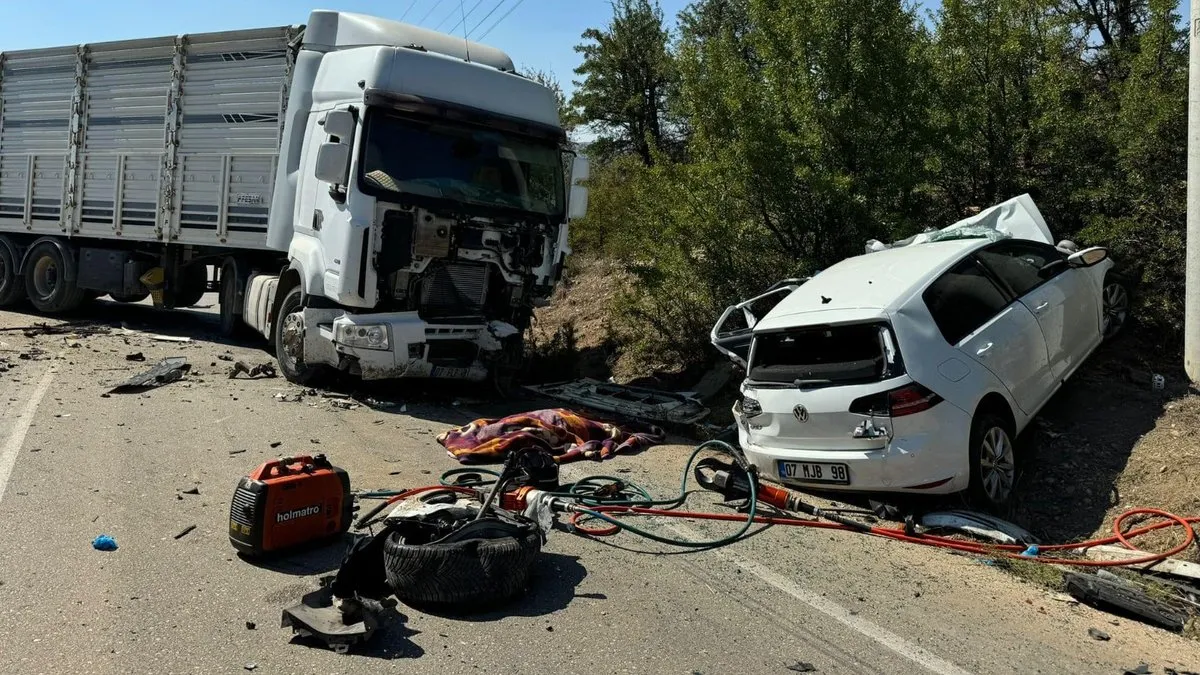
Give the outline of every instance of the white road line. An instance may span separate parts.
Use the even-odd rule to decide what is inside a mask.
[[[781,591],[850,628],[870,638],[899,655],[939,675],[971,675],[967,671],[947,661],[868,620],[853,614],[846,608],[818,594],[803,588],[785,576],[759,563],[741,559],[721,550],[715,550],[716,554],[723,556],[738,566]],[[667,526],[684,536],[694,540],[703,540],[709,538],[686,525],[670,522]]]
[[[0,452],[0,500],[2,500],[11,474],[29,428],[40,403],[47,392],[55,374],[54,367],[48,367],[45,373],[14,423],[13,427]]]

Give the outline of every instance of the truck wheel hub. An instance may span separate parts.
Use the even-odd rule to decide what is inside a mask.
[[[284,317],[281,330],[283,347],[286,357],[293,362],[299,362],[303,355],[304,328],[303,321],[303,316],[301,312],[293,312]]]

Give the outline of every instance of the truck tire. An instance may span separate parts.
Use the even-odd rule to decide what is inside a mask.
[[[125,303],[136,303],[146,299],[150,294],[148,291],[146,292],[129,294],[115,293],[110,293],[109,297],[115,301]]]
[[[198,263],[186,266],[180,275],[180,286],[174,294],[174,306],[178,308],[190,307],[199,303],[207,291],[208,277],[207,264]]]
[[[25,288],[23,280],[18,272],[18,259],[15,253],[15,249],[8,240],[0,238],[0,307],[12,306],[25,298]]]
[[[240,317],[241,313],[237,297],[238,285],[237,263],[232,259],[227,259],[220,268],[219,307],[220,333],[223,337],[230,338],[238,337],[242,332],[243,324]]]
[[[305,386],[314,386],[331,376],[333,370],[324,364],[308,365],[304,363],[303,354],[302,333],[296,334],[294,323],[287,321],[290,315],[302,309],[303,289],[297,286],[288,291],[280,305],[272,330],[276,356],[283,374],[288,381]]]
[[[447,607],[481,608],[511,599],[526,589],[534,561],[541,549],[541,534],[536,527],[528,527],[518,535],[491,539],[469,539],[451,543],[407,544],[400,532],[391,532],[384,543],[384,563],[387,580],[397,598],[407,603]]]
[[[42,241],[34,246],[26,256],[24,268],[25,290],[31,302],[37,310],[46,313],[59,313],[73,310],[81,304],[86,297],[86,291],[80,288],[72,281],[68,281],[66,272],[74,262],[63,255],[62,251],[52,241]]]

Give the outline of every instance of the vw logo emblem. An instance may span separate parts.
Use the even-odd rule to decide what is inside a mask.
[[[795,418],[802,423],[806,423],[809,418],[809,411],[802,405],[796,405],[792,411]]]

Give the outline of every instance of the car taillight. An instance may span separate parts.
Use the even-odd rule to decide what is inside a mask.
[[[929,409],[944,399],[920,384],[914,383],[893,390],[856,399],[851,403],[850,412],[865,415],[899,417],[918,413]]]

